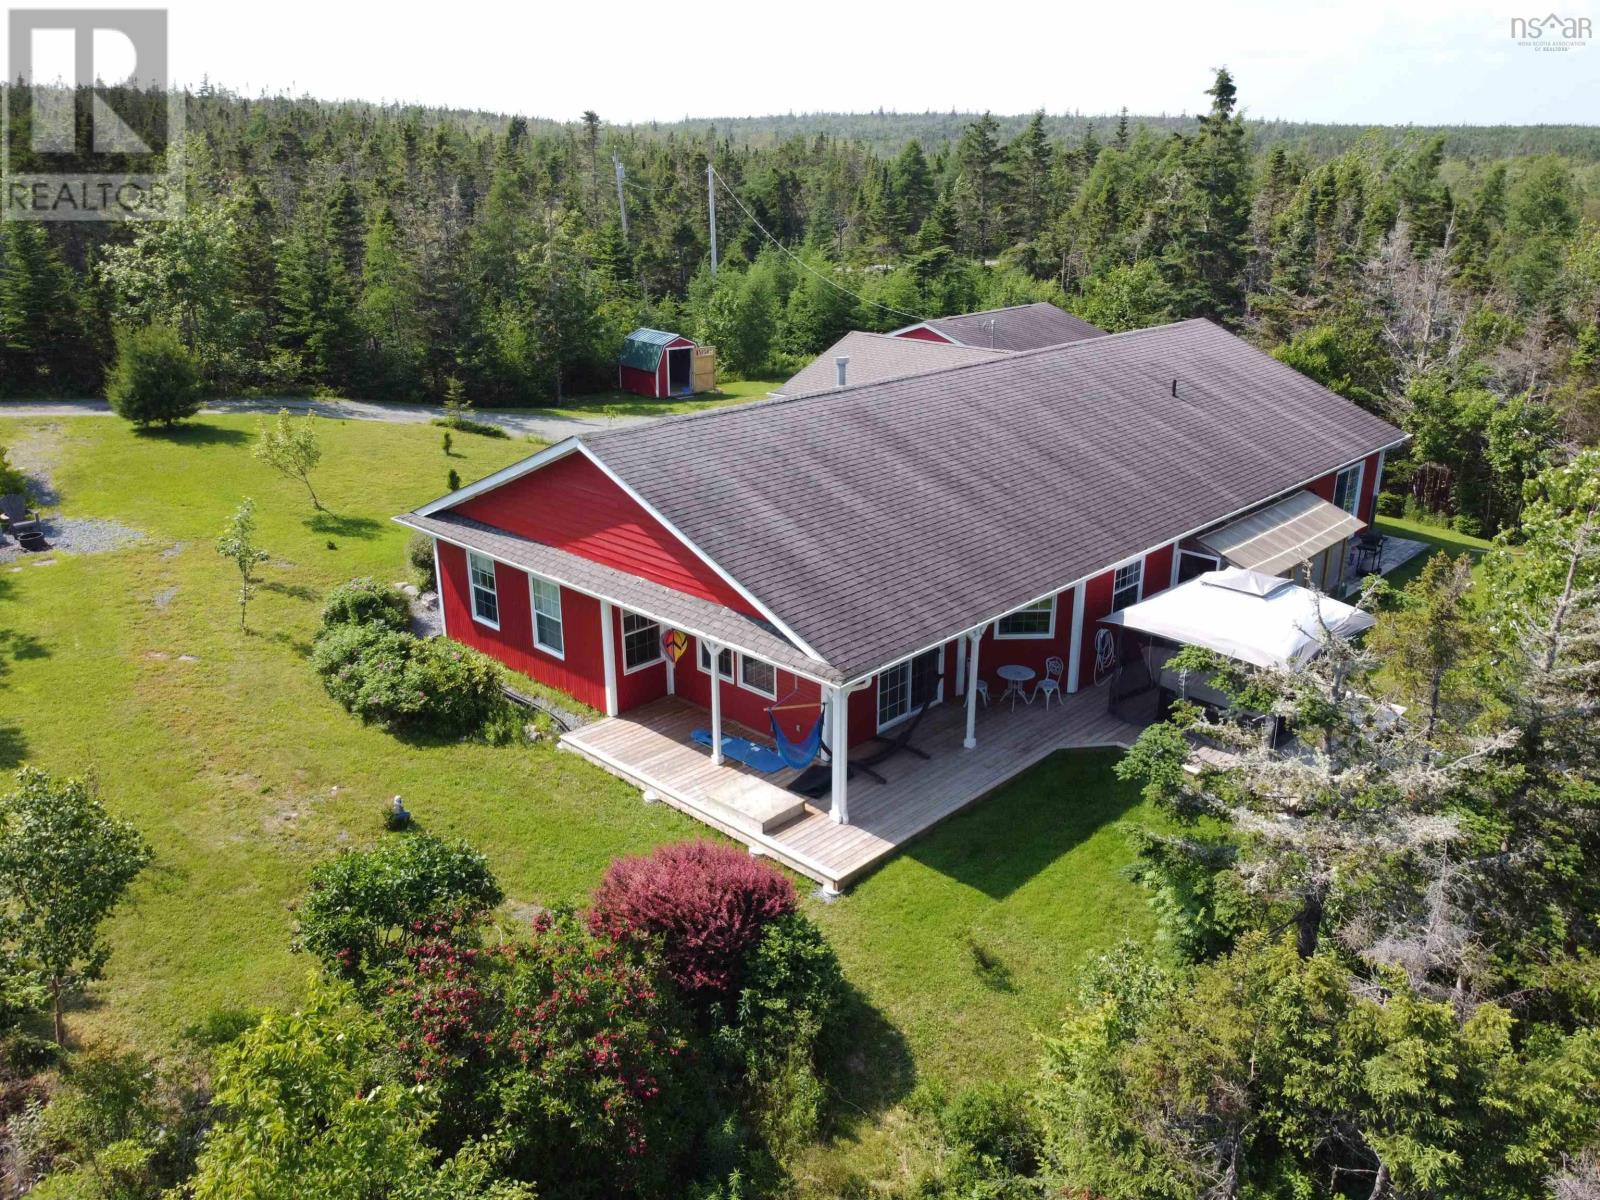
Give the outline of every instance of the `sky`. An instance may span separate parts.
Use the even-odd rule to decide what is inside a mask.
[[[1539,51],[1513,37],[1512,18],[1548,14],[1547,0],[1373,0],[1103,4],[1011,0],[1008,4],[810,0],[799,4],[725,0],[591,0],[587,3],[342,3],[338,0],[281,0],[248,6],[233,0],[176,0],[168,6],[172,74],[181,83],[211,82],[247,94],[284,91],[324,98],[414,102],[574,121],[587,108],[615,123],[815,111],[1026,111],[1157,114],[1197,111],[1215,67],[1229,66],[1249,117],[1370,124],[1600,123],[1600,38],[1562,52]],[[1555,14],[1600,24],[1600,0],[1556,0]],[[29,7],[68,7],[30,0]]]

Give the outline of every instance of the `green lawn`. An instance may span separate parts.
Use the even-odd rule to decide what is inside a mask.
[[[567,398],[558,406],[505,410],[483,409],[482,414],[492,415],[496,411],[512,411],[544,415],[593,417],[598,416],[648,416],[669,415],[746,402],[765,397],[784,380],[751,380],[723,383],[714,391],[687,398],[669,399],[652,399],[614,389],[606,392],[586,394]]]
[[[389,798],[400,793],[426,829],[467,839],[488,853],[516,910],[584,897],[613,856],[703,832],[696,823],[547,744],[513,748],[411,745],[359,724],[328,700],[304,661],[324,590],[355,574],[400,580],[406,531],[387,518],[434,494],[449,465],[471,480],[529,451],[526,444],[461,434],[447,463],[431,426],[322,421],[324,462],[315,482],[334,515],[314,516],[303,492],[257,465],[247,453],[254,417],[207,417],[172,435],[138,435],[110,419],[0,420],[0,446],[31,442],[52,454],[64,514],[115,518],[145,532],[145,542],[117,552],[0,564],[0,768],[28,762],[59,772],[95,772],[109,805],[145,830],[157,857],[109,928],[113,951],[105,980],[69,1021],[75,1034],[124,1038],[160,1049],[215,1008],[291,1002],[311,966],[288,951],[293,908],[311,864],[338,847],[373,841]],[[1053,1026],[1084,956],[1152,928],[1141,893],[1121,875],[1130,853],[1118,821],[1152,819],[1133,791],[1110,776],[1113,752],[1061,754],[915,844],[833,904],[807,899],[861,997],[859,1071],[846,1102],[860,1117],[817,1161],[879,1171],[886,1108],[919,1076],[960,1083],[1033,1072],[1039,1033]],[[231,569],[210,544],[224,517],[243,494],[256,498],[270,563],[241,634]]]
[[[1436,549],[1421,555],[1402,565],[1386,578],[1395,587],[1403,587],[1418,575],[1429,558],[1440,551],[1453,555],[1469,552],[1476,560],[1492,545],[1490,541],[1448,529],[1441,526],[1395,517],[1379,517],[1374,524],[1378,530],[1389,535],[1428,543]]]

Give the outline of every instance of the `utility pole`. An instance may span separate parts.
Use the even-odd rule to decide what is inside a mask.
[[[708,161],[707,172],[708,203],[710,246],[710,266],[713,279],[716,275],[718,264],[715,191],[715,173],[713,165]]]
[[[626,209],[624,189],[624,168],[619,156],[614,151],[613,156],[617,196],[619,207],[622,233],[625,240],[628,236],[628,221]]]

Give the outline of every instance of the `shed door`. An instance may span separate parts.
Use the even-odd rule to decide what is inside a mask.
[[[674,395],[690,393],[692,386],[692,348],[682,347],[668,350],[668,391]]]

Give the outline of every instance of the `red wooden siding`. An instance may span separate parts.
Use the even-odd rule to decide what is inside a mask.
[[[949,338],[931,329],[923,327],[919,327],[893,335],[903,338],[949,344],[953,344]]]
[[[1079,689],[1086,689],[1094,685],[1095,641],[1097,631],[1101,628],[1099,621],[1110,612],[1115,571],[1108,571],[1091,578],[1084,583],[1084,615],[1080,648]]]
[[[1357,515],[1364,521],[1370,524],[1376,517],[1375,503],[1379,480],[1378,477],[1381,454],[1372,454],[1365,461],[1360,503]]]
[[[560,659],[533,646],[531,598],[527,573],[496,563],[496,587],[499,610],[499,630],[492,629],[471,617],[465,550],[441,542],[437,546],[440,570],[441,603],[448,636],[491,656],[531,678],[572,695],[581,702],[602,711],[605,706],[604,665],[598,600],[565,588],[561,589],[564,654]]]
[[[653,398],[659,395],[656,389],[657,377],[655,373],[622,364],[619,369],[619,384],[622,390],[635,394]]]
[[[998,667],[1010,664],[1027,666],[1035,671],[1035,682],[1044,676],[1046,660],[1052,656],[1062,658],[1064,667],[1070,660],[1070,647],[1073,610],[1073,593],[1069,590],[1057,595],[1054,629],[1051,637],[1035,639],[1006,638],[1001,640],[995,636],[993,623],[987,627],[981,639],[979,655],[979,675],[988,682],[991,700],[997,699],[1007,684],[995,673]],[[947,686],[946,693],[949,697],[954,690]],[[1067,677],[1064,673],[1062,680],[1065,688]],[[1032,683],[1027,686],[1031,696]]]
[[[1146,555],[1143,572],[1143,585],[1142,598],[1151,596],[1168,588],[1171,583],[1175,544],[1170,543],[1153,551]]]
[[[1355,515],[1361,520],[1370,524],[1375,517],[1375,499],[1378,481],[1378,470],[1381,453],[1374,453],[1364,460],[1359,503]],[[1338,471],[1332,471],[1306,485],[1304,489],[1331,503],[1333,498]]]
[[[701,598],[711,600],[754,617],[760,614],[726,582],[582,453],[574,453],[458,505],[451,511]]]
[[[735,721],[760,734],[770,735],[768,708],[775,705],[806,704],[810,706],[777,714],[787,737],[797,740],[809,733],[820,711],[820,686],[780,669],[776,673],[777,700],[769,699],[738,685],[737,681],[721,680],[722,713],[725,721]],[[675,693],[682,698],[707,709],[707,726],[711,701],[711,676],[700,669],[698,640],[691,637],[687,649],[675,666]]]
[[[666,659],[630,672],[626,670],[622,629],[623,610],[612,606],[613,637],[616,659],[616,673],[619,714],[668,695]]]

